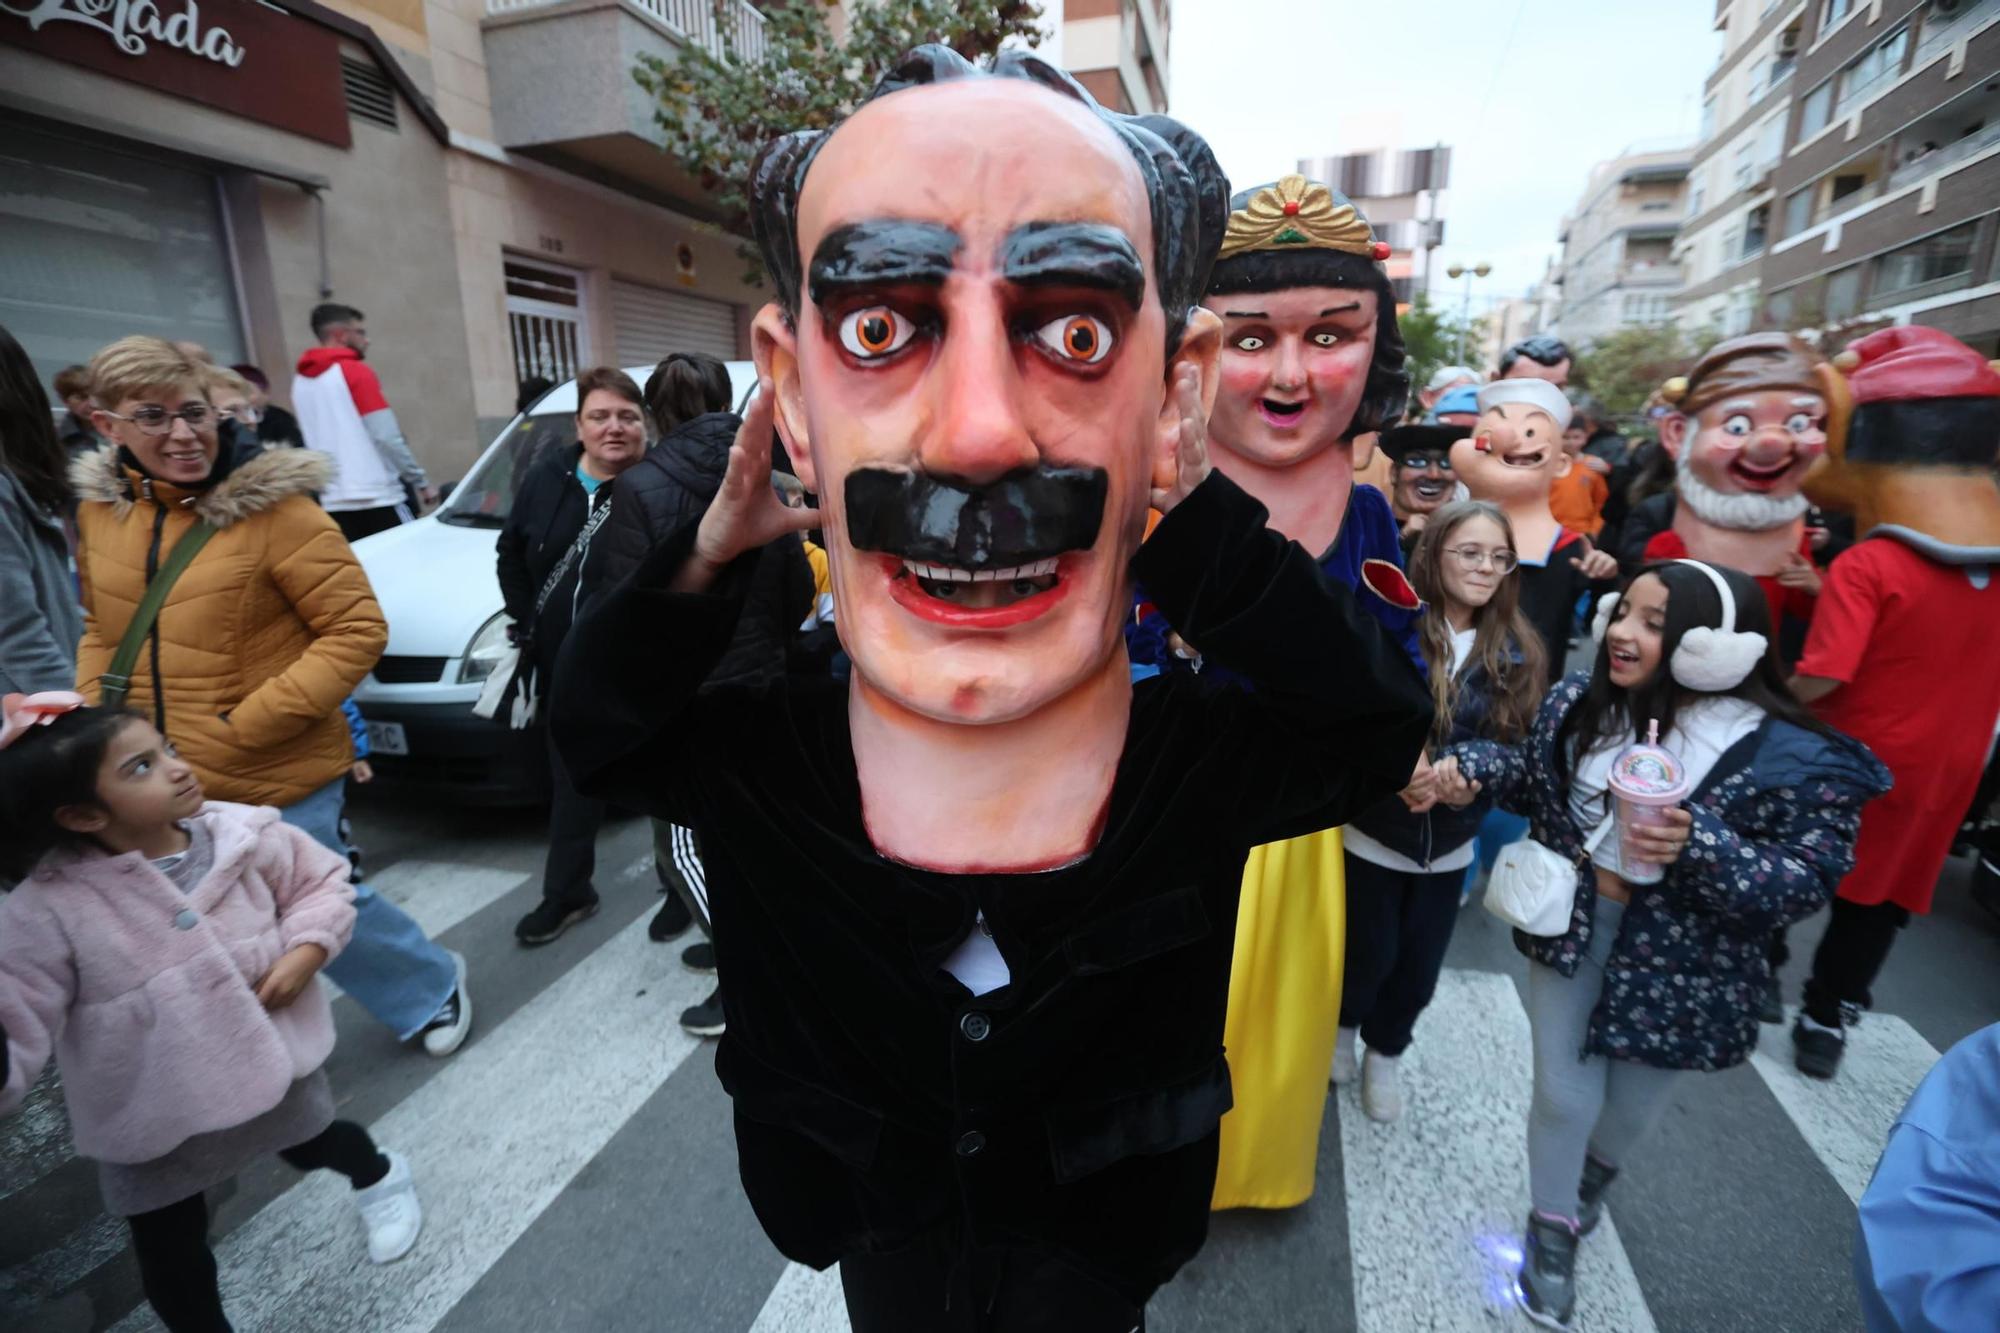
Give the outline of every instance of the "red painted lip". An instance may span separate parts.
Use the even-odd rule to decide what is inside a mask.
[[[1308,414],[1308,404],[1303,402],[1298,405],[1299,410],[1289,414],[1279,414],[1271,411],[1264,400],[1260,399],[1257,405],[1257,413],[1271,428],[1282,430],[1295,428],[1302,423]]]
[[[1066,556],[1059,559],[1055,585],[1047,590],[1003,607],[975,608],[957,606],[929,596],[918,587],[914,576],[904,576],[902,561],[895,557],[883,557],[883,569],[888,580],[890,597],[902,608],[921,619],[954,629],[995,631],[1013,628],[1033,621],[1046,614],[1065,598],[1072,582],[1073,557]]]

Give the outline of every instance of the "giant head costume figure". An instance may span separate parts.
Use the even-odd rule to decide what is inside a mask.
[[[1720,342],[1700,359],[1685,378],[1669,381],[1660,392],[1673,410],[1660,421],[1660,439],[1677,465],[1675,531],[1691,557],[1734,567],[1757,576],[1774,576],[1800,547],[1807,499],[1800,490],[1803,477],[1825,449],[1830,369],[1808,345],[1784,333],[1757,333]]]
[[[1223,321],[1218,391],[1209,426],[1214,464],[1267,506],[1274,527],[1319,556],[1339,537],[1353,481],[1353,439],[1396,422],[1405,407],[1409,383],[1392,288],[1380,261],[1389,253],[1351,203],[1329,187],[1295,174],[1234,197],[1219,259],[1208,284],[1205,306]]]
[[[1992,563],[2000,559],[2000,485],[1994,468],[2000,463],[2000,369],[1946,333],[1921,326],[1887,328],[1856,341],[1832,363],[1842,375],[1830,385],[1834,403],[1828,448],[1805,477],[1804,490],[1817,504],[1854,514],[1860,535],[1879,529],[1947,564]]]
[[[754,358],[774,401],[776,425],[801,481],[821,498],[841,640],[855,663],[849,706],[865,816],[878,850],[937,869],[1028,868],[1087,852],[1095,832],[1041,808],[1066,803],[1088,824],[1102,807],[1124,738],[1129,677],[1119,629],[1130,605],[1128,564],[1144,532],[1150,488],[1172,484],[1180,429],[1169,381],[1192,363],[1211,394],[1216,320],[1197,308],[1226,216],[1227,183],[1203,142],[1173,121],[1108,114],[1069,76],[1028,55],[1006,52],[984,73],[941,46],[914,51],[843,124],[779,139],[759,159],[752,183],[754,230],[778,297],[753,321]],[[1026,750],[1046,755],[1037,791],[986,791]]]
[[[1479,414],[1470,436],[1456,440],[1449,453],[1453,471],[1473,498],[1494,503],[1506,512],[1513,528],[1516,547],[1524,559],[1538,561],[1553,548],[1560,528],[1549,506],[1550,485],[1573,465],[1563,448],[1563,435],[1573,412],[1566,396],[1552,383],[1541,378],[1522,377],[1492,381],[1476,391]]]

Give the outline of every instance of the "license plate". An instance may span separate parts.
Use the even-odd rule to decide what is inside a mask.
[[[386,755],[407,756],[409,752],[405,729],[402,724],[393,722],[367,721],[366,728],[369,745],[373,752]]]

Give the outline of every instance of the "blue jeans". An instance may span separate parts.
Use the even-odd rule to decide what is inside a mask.
[[[323,971],[375,1018],[405,1040],[415,1037],[443,1006],[458,982],[454,958],[426,936],[420,926],[397,906],[358,882],[355,887],[356,920],[349,944]],[[344,858],[348,850],[338,831],[344,800],[343,778],[280,810],[282,819]]]

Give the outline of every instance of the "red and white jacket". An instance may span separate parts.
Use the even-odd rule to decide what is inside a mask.
[[[331,512],[356,511],[405,503],[404,481],[418,488],[428,485],[426,475],[411,453],[376,376],[355,350],[342,347],[313,347],[301,355],[291,390],[292,403],[307,447],[329,454],[336,466],[335,478],[321,496],[322,507]]]

